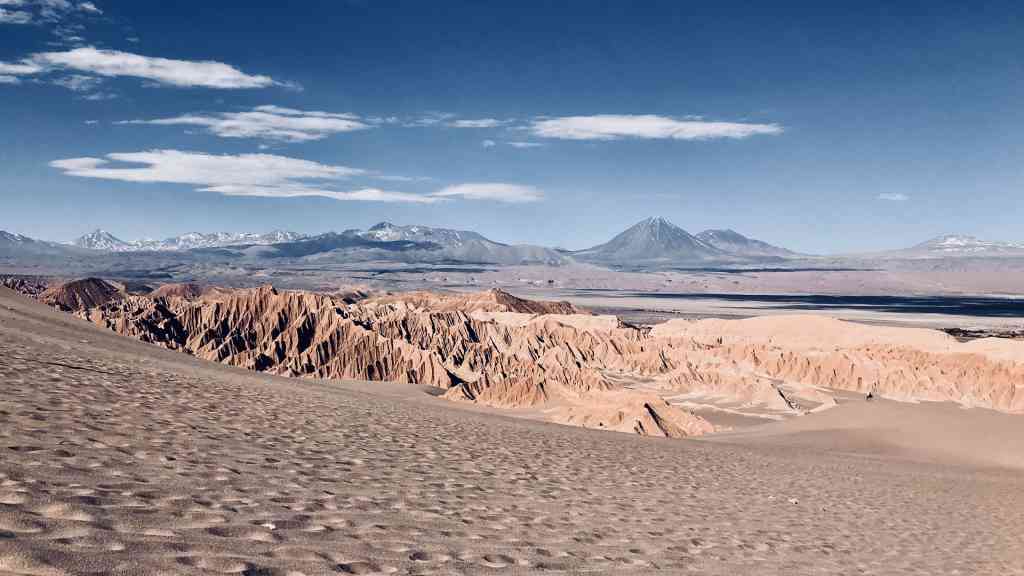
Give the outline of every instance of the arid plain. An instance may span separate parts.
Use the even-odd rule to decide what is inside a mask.
[[[836,392],[829,410],[690,439],[663,439],[552,424],[525,413],[439,398],[422,385],[277,377],[213,363],[121,336],[3,289],[0,299],[0,365],[6,391],[0,403],[4,457],[0,469],[0,573],[15,574],[558,574],[687,573],[714,574],[1024,574],[1021,509],[1024,462],[1014,441],[1024,430],[1021,416],[942,402],[907,403]]]

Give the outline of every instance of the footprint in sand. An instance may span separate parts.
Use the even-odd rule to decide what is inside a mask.
[[[53,504],[36,509],[36,513],[45,518],[86,522],[91,522],[95,519],[92,515],[76,507],[65,504]]]
[[[29,498],[26,494],[18,492],[9,492],[0,494],[0,504],[9,505],[11,506],[24,504],[28,502]]]
[[[396,568],[382,566],[369,562],[359,562],[341,563],[336,566],[336,571],[345,574],[364,576],[373,576],[389,574],[396,572]]]
[[[245,526],[218,526],[211,527],[206,530],[209,534],[225,538],[234,538],[243,539],[261,542],[273,543],[280,540],[273,534],[255,527]]]
[[[440,553],[421,551],[414,551],[409,556],[410,560],[417,562],[430,563],[438,563],[450,560],[450,556]]]
[[[515,563],[515,559],[509,556],[502,554],[486,554],[481,559],[481,564],[491,568],[505,568]]]

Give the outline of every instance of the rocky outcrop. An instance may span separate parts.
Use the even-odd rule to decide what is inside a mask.
[[[704,358],[715,360],[718,370],[698,369],[705,379],[710,375],[720,384],[730,380],[734,385],[745,379],[734,376],[741,373],[752,384],[758,378],[774,382],[783,382],[809,389],[817,388],[850,391],[901,400],[920,401],[945,401],[1011,412],[1024,412],[1024,342],[1001,339],[982,339],[964,343],[937,330],[871,326],[821,317],[800,315],[763,317],[741,320],[672,321],[656,327],[651,334],[661,340],[687,340],[704,348]]]
[[[33,276],[16,275],[0,277],[0,285],[25,295],[33,297],[37,297],[49,287],[50,281],[46,277]]]
[[[549,314],[569,315],[574,314],[587,314],[587,312],[566,301],[537,301],[522,299],[500,289],[493,289],[488,291],[473,293],[457,293],[409,292],[376,297],[372,301],[379,303],[393,303],[400,302],[416,308],[435,311],[460,311],[468,313],[485,312],[519,313],[536,315]]]
[[[204,291],[202,287],[193,283],[173,283],[161,285],[148,295],[152,298],[158,298],[177,297],[189,300],[197,298],[202,295]]]
[[[40,301],[64,311],[77,312],[99,307],[122,298],[123,294],[121,287],[114,284],[98,278],[86,278],[52,285],[37,296]]]

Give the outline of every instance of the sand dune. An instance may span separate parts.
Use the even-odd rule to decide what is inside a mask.
[[[127,339],[6,292],[0,293],[0,384],[0,573],[9,574],[567,574],[1024,574],[1021,510],[1024,478],[1019,471],[990,468],[910,448],[892,450],[833,435],[833,444],[761,443],[738,436],[711,442],[654,439],[504,418],[485,406],[447,402],[410,385],[285,379],[207,362]],[[999,415],[988,411],[956,409],[955,414]],[[784,424],[829,417],[830,411]],[[927,405],[897,404],[908,409],[929,409]],[[974,438],[979,454],[988,439]]]

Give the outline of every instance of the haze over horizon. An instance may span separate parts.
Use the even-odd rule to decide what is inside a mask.
[[[580,249],[598,244],[647,216],[662,216],[691,232],[725,227],[780,246],[808,253],[858,252],[911,246],[946,232],[1019,242],[1022,132],[1021,7],[1004,1],[964,7],[955,3],[762,6],[649,4],[641,12],[624,3],[466,3],[366,2],[278,4],[276,8],[65,0],[1,0],[0,10],[0,163],[4,205],[0,229],[49,240],[68,240],[100,227],[124,239],[169,237],[192,231],[264,232],[280,228],[308,234],[370,226],[380,221],[474,230],[498,241]]]

